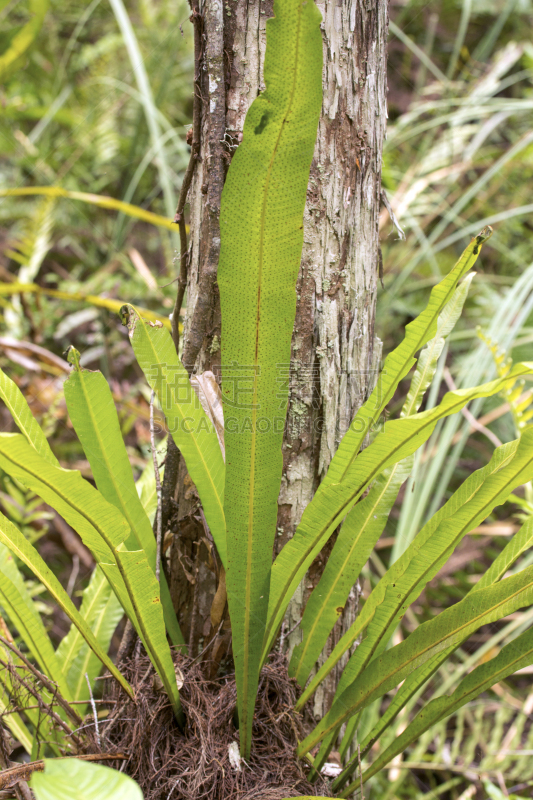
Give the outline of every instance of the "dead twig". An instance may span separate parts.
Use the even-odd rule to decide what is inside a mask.
[[[496,448],[502,445],[502,443],[496,435],[488,428],[479,422],[467,408],[462,408],[462,414],[473,429],[481,433],[487,437]],[[449,370],[446,366],[443,372],[444,379],[450,391],[456,391],[457,388]]]
[[[82,743],[80,738],[75,734],[58,714],[53,710],[52,706],[44,701],[38,691],[27,681],[20,675],[17,672],[14,665],[0,659],[0,665],[9,672],[13,680],[26,690],[30,694],[34,697],[43,713],[55,722],[74,743],[77,748],[81,747]],[[54,692],[54,699],[57,699],[57,692]],[[82,719],[78,717],[80,723]]]
[[[180,271],[178,279],[178,289],[172,317],[172,333],[177,353],[179,353],[179,318],[187,283],[188,264],[189,258],[187,236],[184,211],[196,164],[200,156],[202,100],[201,87],[202,31],[203,17],[199,10],[198,0],[192,0],[191,5],[192,14],[190,18],[194,28],[194,62],[195,66],[194,81],[193,118],[191,133],[191,150],[189,162],[183,179],[178,203],[174,220],[179,226],[180,244]]]
[[[5,769],[0,774],[0,789],[7,789],[12,787],[21,780],[28,781],[34,772],[44,772],[45,760],[40,760]],[[128,756],[123,753],[98,753],[96,754],[81,754],[75,755],[76,759],[92,762],[119,760],[127,760]],[[54,761],[67,760],[72,757],[68,756],[64,757],[55,758]]]
[[[88,687],[90,697],[90,701],[94,719],[95,732],[98,748],[101,747],[97,711],[88,674],[86,671],[85,676]]]
[[[2,726],[0,730],[1,741],[0,742],[0,765],[2,768],[2,774],[9,768],[8,754],[9,755],[6,735],[7,733]],[[13,784],[14,791],[17,798],[17,800],[32,800],[31,794],[26,782],[22,780]]]
[[[70,719],[78,726],[83,721],[79,715],[60,694],[57,685],[51,681],[42,673],[28,661],[28,660],[16,646],[0,635],[0,642],[12,652],[21,660],[24,665],[52,695],[57,703],[65,712]],[[18,679],[21,680],[19,675]],[[67,730],[70,731],[67,726]]]
[[[155,393],[152,388],[150,403],[150,437],[156,486],[157,500],[156,525],[156,551],[155,574],[157,580],[160,581],[160,576],[162,541],[162,491],[155,439],[154,424],[154,409]]]
[[[191,20],[194,30],[194,62],[195,66],[191,150],[189,162],[183,180],[174,221],[179,225],[180,245],[180,270],[178,280],[178,288],[172,318],[172,334],[176,352],[179,356],[179,320],[187,283],[189,259],[187,236],[184,211],[189,190],[197,162],[200,158],[201,140],[202,97],[201,86],[203,49],[202,45],[203,29],[203,18],[199,10],[199,0],[191,0]],[[164,478],[162,489],[162,530],[166,530],[177,484],[180,459],[180,453],[171,435],[168,439]]]

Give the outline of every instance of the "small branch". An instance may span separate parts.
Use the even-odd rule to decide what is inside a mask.
[[[52,719],[75,744],[77,747],[81,747],[81,741],[69,727],[53,709],[49,704],[44,701],[40,695],[26,680],[16,673],[14,666],[0,659],[0,666],[9,671],[12,676],[13,680],[17,681],[27,692],[33,696],[38,703],[42,711]],[[57,700],[57,693],[53,698]],[[3,788],[0,783],[0,788]]]
[[[125,662],[131,654],[136,640],[136,631],[131,621],[127,619],[124,631],[117,655],[116,662],[117,666]]]
[[[71,597],[74,589],[75,583],[79,573],[79,568],[80,560],[78,555],[74,554],[72,558],[73,565],[66,590],[69,597]]]
[[[179,225],[180,243],[180,271],[178,281],[178,289],[172,317],[172,334],[176,352],[179,357],[179,319],[187,282],[189,258],[184,210],[196,163],[200,159],[202,104],[201,82],[203,17],[200,13],[198,0],[190,0],[192,13],[190,18],[194,28],[194,62],[195,66],[191,152],[189,162],[183,180],[174,221]],[[180,452],[169,434],[162,495],[162,530],[166,530],[167,523],[171,515],[171,508],[178,479]]]
[[[16,783],[21,780],[29,780],[34,772],[40,772],[44,771],[45,763],[44,759],[32,762],[4,770],[0,773],[0,789],[6,789],[10,788]],[[116,760],[127,760],[129,757],[122,753],[101,753],[99,754],[80,754],[75,756],[76,759],[93,762]],[[53,761],[68,760],[72,757],[56,757]]]
[[[499,447],[503,444],[496,435],[489,429],[480,423],[467,408],[463,408],[462,413],[465,418],[473,429],[481,433],[487,437],[495,447]],[[456,391],[457,388],[448,368],[446,367],[443,372],[443,376],[448,388],[452,391]]]
[[[161,555],[162,545],[162,491],[155,439],[154,424],[154,409],[155,393],[152,389],[150,403],[150,437],[155,478],[156,485],[157,499],[156,526],[156,551],[155,574],[157,580],[160,580]]]
[[[287,630],[288,626],[286,622],[282,624],[279,647],[279,652],[283,654],[283,649],[285,640],[289,638],[294,631],[299,627],[301,621],[298,621],[293,627]]]
[[[100,735],[98,721],[97,712],[95,703],[89,678],[88,674],[86,671],[85,676],[89,692],[91,705],[93,713],[95,729],[96,738],[98,747],[101,747]]]
[[[8,768],[9,763],[8,758],[9,752],[7,744],[7,740],[6,736],[7,732],[3,727],[0,730],[1,741],[0,744],[0,765],[2,768],[2,772],[5,772]],[[32,800],[31,794],[26,782],[21,780],[17,783],[15,783],[13,787],[17,800]]]
[[[187,236],[184,211],[196,164],[200,155],[202,102],[201,87],[202,31],[203,17],[199,11],[198,0],[192,0],[191,5],[192,13],[190,19],[194,28],[194,61],[195,65],[192,133],[191,150],[189,162],[183,178],[179,199],[174,220],[179,226],[180,244],[180,271],[178,281],[178,289],[172,317],[172,333],[176,351],[179,355],[179,319],[187,282],[188,264],[189,258]]]
[[[402,229],[389,201],[384,189],[381,189],[381,199],[388,213],[392,223],[396,230],[398,234],[400,240],[405,240],[406,238],[405,232]]]
[[[191,619],[190,624],[190,629],[188,647],[190,656],[194,656],[195,629],[198,614],[199,596],[199,579],[200,553],[201,541],[196,541],[197,551],[195,561],[195,579],[193,595]]]
[[[24,665],[43,685],[52,695],[57,703],[65,712],[70,719],[77,725],[83,721],[74,709],[72,709],[68,702],[61,696],[57,685],[53,683],[42,673],[28,661],[28,660],[15,645],[0,635],[0,642],[18,657]],[[18,680],[22,680],[19,676]]]

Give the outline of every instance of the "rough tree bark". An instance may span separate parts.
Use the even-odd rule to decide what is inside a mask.
[[[284,445],[284,470],[279,503],[278,542],[280,546],[292,535],[303,511],[331,461],[339,441],[372,386],[380,352],[373,336],[379,262],[378,222],[380,203],[382,146],[386,123],[386,48],[388,13],[386,0],[326,0],[317,4],[323,16],[324,69],[323,78],[324,98],[305,211],[304,247],[298,285],[298,303],[290,366],[290,399]],[[219,243],[218,216],[222,183],[234,149],[238,144],[248,106],[262,89],[266,20],[273,14],[272,0],[204,0],[197,9],[202,18],[202,49],[197,90],[201,95],[201,135],[200,152],[189,193],[191,238],[188,252],[187,309],[184,337],[184,361],[198,372],[219,368],[220,318],[217,287],[214,281]],[[194,652],[211,627],[209,615],[216,586],[215,567],[209,542],[195,508],[194,489],[181,471],[178,519],[174,519],[170,562],[171,586],[180,621]],[[303,601],[320,575],[322,563],[316,563],[293,601],[285,626],[286,632],[299,620]],[[354,589],[334,637],[354,619],[358,594]],[[336,676],[315,701],[317,717],[329,706]],[[285,639],[294,647],[294,634]]]

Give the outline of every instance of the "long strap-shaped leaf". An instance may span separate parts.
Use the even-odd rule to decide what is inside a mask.
[[[0,541],[30,569],[78,629],[91,648],[122,686],[129,695],[133,697],[133,691],[129,684],[107,655],[102,649],[92,632],[79,613],[74,604],[55,576],[47,566],[37,551],[26,539],[23,535],[7,518],[0,514]]]
[[[445,695],[434,699],[427,703],[410,725],[395,739],[393,743],[378,756],[369,769],[363,773],[363,783],[386,765],[396,755],[401,752],[433,725],[456,711],[462,706],[476,698],[479,694],[518,670],[533,664],[533,629],[529,629],[503,648],[497,656],[489,661],[480,665],[462,680],[451,696]],[[341,797],[349,797],[359,784],[357,780],[342,792]]]
[[[384,600],[387,588],[401,578],[408,566],[415,550],[425,545],[439,525],[458,511],[463,503],[474,496],[487,478],[512,460],[518,447],[519,439],[496,449],[488,465],[470,475],[459,490],[450,499],[426,524],[409,547],[380,580],[366,601],[361,612],[351,627],[337,644],[331,654],[306,688],[299,699],[296,708],[301,708],[317,687],[332,670],[343,655],[353,644],[372,619],[376,610]],[[345,678],[343,690],[349,682]]]
[[[477,387],[447,393],[437,407],[413,416],[386,423],[384,433],[377,436],[373,443],[361,453],[341,484],[332,485],[316,496],[306,509],[294,536],[284,547],[272,566],[269,610],[264,649],[264,654],[269,652],[289,601],[308,567],[336,527],[357,501],[366,487],[385,469],[412,454],[431,434],[438,420],[460,410],[472,399],[494,395],[504,386],[506,379],[495,380]],[[516,364],[517,376],[529,374],[533,371],[533,364]]]
[[[346,689],[320,723],[301,745],[298,752],[302,756],[321,741],[325,735],[336,728],[355,713],[397,685],[419,666],[447,647],[456,646],[481,626],[497,620],[533,602],[533,567],[529,567],[516,575],[509,577],[490,587],[468,594],[466,598],[440,614],[434,619],[421,625],[403,642],[375,659],[353,684]]]
[[[129,527],[120,512],[75,471],[60,469],[43,460],[20,434],[1,434],[0,439],[0,466],[38,494],[65,518],[78,532],[101,566],[124,609],[136,628],[158,672],[166,688],[179,718],[180,712],[175,674],[170,651],[166,637],[158,583],[143,552],[125,552],[123,543],[129,534]]]
[[[83,643],[77,657],[73,663],[67,677],[72,690],[73,698],[77,701],[84,700],[88,703],[90,699],[90,694],[86,679],[88,675],[90,685],[94,688],[94,682],[101,671],[101,664],[87,644]],[[119,602],[106,581],[108,592],[107,600],[97,608],[91,622],[91,627],[96,638],[104,649],[108,649],[114,633],[123,615],[123,610]],[[82,717],[87,711],[89,706],[81,706],[77,709]]]
[[[492,235],[492,229],[488,225],[471,241],[450,273],[438,284],[433,288],[427,307],[418,317],[406,326],[406,334],[402,343],[387,356],[376,386],[370,397],[357,413],[349,429],[343,438],[321,485],[321,490],[332,484],[342,481],[352,467],[361,446],[373,423],[377,422],[392,397],[399,382],[410,370],[414,362],[415,353],[435,336],[439,314],[452,297],[458,282],[474,265],[484,242]]]
[[[374,545],[384,529],[389,513],[396,499],[398,491],[411,472],[413,460],[411,456],[384,472],[373,486],[368,496],[354,507],[345,520],[319,582],[312,593],[305,609],[301,624],[304,641],[294,650],[288,671],[303,687],[346,601],[347,597]],[[427,345],[420,355],[407,397],[400,415],[406,417],[416,413],[434,374],[447,337],[459,318],[471,283],[475,273],[471,273],[458,287],[438,318],[436,335]]]
[[[406,570],[394,583],[383,581],[387,586],[383,600],[376,609],[376,613],[368,628],[366,637],[354,656],[345,672],[347,681],[354,680],[375,651],[380,640],[386,640],[393,631],[406,610],[421,592],[428,581],[434,577],[466,534],[488,517],[493,509],[505,501],[514,488],[528,482],[533,476],[533,428],[529,428],[521,438],[514,458],[508,463],[493,471],[485,470],[485,477],[474,494],[469,498],[470,487],[464,484],[456,493],[457,501],[466,500],[456,513],[441,521],[429,537],[423,536],[416,538],[406,553],[408,557]]]
[[[138,362],[148,382],[157,395],[162,409],[165,414],[169,431],[185,460],[189,474],[194,482],[203,506],[204,512],[222,562],[226,565],[226,535],[223,505],[225,467],[215,428],[203,409],[191,384],[186,370],[177,356],[174,343],[168,331],[162,327],[146,322],[131,305],[125,305],[122,312],[123,318],[128,326],[130,340]]]
[[[52,680],[56,682],[63,697],[67,700],[71,699],[71,694],[67,682],[66,682],[54,649],[40,617],[34,608],[30,609],[23,594],[0,564],[0,604],[44,673]]]
[[[103,650],[107,652],[113,633],[124,612],[112,589],[110,583],[98,566],[93,572],[89,584],[83,593],[80,614],[91,629]],[[56,652],[58,658],[63,665],[63,670],[71,689],[74,700],[84,699],[88,689],[84,673],[88,673],[91,681],[100,671],[100,662],[95,657],[77,628],[73,624],[68,633],[62,640]],[[79,709],[81,715],[85,709]]]
[[[428,581],[434,577],[464,536],[490,514],[494,507],[505,501],[514,488],[530,480],[533,475],[533,428],[530,428],[521,439],[514,458],[504,466],[494,470],[494,462],[501,459],[493,458],[491,475],[488,468],[484,469],[485,475],[473,495],[468,480],[455,494],[456,501],[463,503],[456,513],[442,520],[429,537],[424,535],[424,529],[408,549],[401,560],[408,565],[401,576],[387,580],[388,576],[384,576],[383,584],[386,588],[381,601],[375,607],[375,612],[367,628],[366,636],[349,661],[339,683],[336,696],[340,697],[344,691],[370,663],[372,659],[383,651],[406,610],[420,594]],[[319,769],[328,754],[329,741],[314,761]],[[503,446],[497,450],[505,452],[509,447]]]
[[[297,680],[300,686],[304,686],[329,634],[342,611],[348,595],[361,570],[367,561],[376,542],[381,535],[400,488],[411,472],[413,456],[383,473],[374,484],[367,497],[355,506],[346,518],[319,582],[309,598],[301,623],[304,641],[295,648],[290,664],[289,674]]]
[[[460,488],[440,510],[428,521],[411,545],[389,569],[371,593],[354,623],[338,643],[330,655],[306,688],[298,702],[297,707],[301,707],[360,635],[372,622],[377,611],[402,578],[417,552],[428,545],[438,528],[454,515],[480,491],[488,478],[513,460],[518,447],[519,439],[496,449],[489,464],[469,476]],[[360,669],[373,655],[369,655],[369,646],[377,645],[374,639],[361,643],[343,671],[334,698],[339,697],[354,680]],[[324,738],[320,751],[316,758],[318,769],[325,760],[335,740],[337,732],[333,732]],[[354,727],[351,719],[348,726]],[[365,645],[361,654],[358,650]],[[366,653],[366,661],[362,658]]]
[[[138,496],[130,464],[121,433],[115,406],[108,383],[101,373],[82,370],[79,365],[79,354],[71,347],[68,360],[74,365],[74,370],[64,385],[65,397],[70,418],[90,464],[97,487],[107,501],[120,510],[130,527],[131,533],[125,544],[129,550],[143,549],[151,567],[155,572],[156,552],[155,539],[150,522]],[[184,640],[178,625],[166,579],[163,572],[161,578],[161,594],[167,629],[174,644],[183,644]]]
[[[0,369],[0,398],[5,403],[20,431],[41,456],[54,465],[59,463],[54,455],[42,430],[32,414],[28,404],[18,386]]]
[[[227,585],[237,683],[242,755],[248,757],[264,627],[268,606],[269,576],[276,525],[277,505],[282,469],[281,448],[288,394],[281,379],[290,362],[290,345],[294,322],[296,298],[295,289],[303,241],[303,216],[309,172],[321,107],[322,87],[321,82],[322,48],[319,13],[312,0],[274,0],[274,18],[267,22],[267,45],[264,70],[266,91],[252,102],[245,121],[242,142],[234,156],[223,191],[220,216],[221,250],[218,272],[222,314],[222,365],[226,459],[225,509],[228,541]]]
[[[372,730],[365,737],[360,744],[362,758],[367,753],[383,732],[406,704],[452,653],[457,647],[453,646],[444,650],[421,666],[407,678],[394,696],[386,710]],[[533,519],[529,519],[505,547],[479,581],[470,592],[474,592],[487,587],[499,580],[524,552],[530,548],[533,541]],[[355,758],[336,779],[334,785],[336,791],[357,768],[359,762]]]

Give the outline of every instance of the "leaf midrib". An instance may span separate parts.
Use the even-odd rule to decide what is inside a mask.
[[[474,264],[468,266],[470,258],[474,255],[472,251],[465,258],[465,262],[458,271],[458,275],[446,293],[445,297],[449,297],[456,287],[458,282],[461,278]],[[438,324],[438,317],[445,306],[447,301],[443,300],[440,305],[440,307],[428,322],[425,327],[423,336],[419,335],[419,340],[427,335],[427,332],[437,317],[437,326]],[[340,482],[344,479],[349,469],[359,454],[359,450],[357,448],[357,452],[353,453],[346,464],[344,468],[341,468],[342,476]],[[402,371],[408,362],[422,345],[423,344],[419,344],[414,350],[411,347],[411,353],[403,359],[402,366]],[[383,400],[379,408],[378,418],[390,399],[390,395]],[[361,411],[372,398],[372,394],[368,401],[362,407]],[[475,257],[474,262],[477,260],[481,247]],[[394,350],[389,356],[394,355]],[[363,435],[361,435],[361,442],[363,439]],[[470,246],[474,245],[472,241]],[[402,342],[398,347],[401,347]],[[357,417],[360,412],[355,416]],[[379,382],[379,375],[378,380]]]
[[[388,582],[383,584],[383,597],[373,596],[381,582],[379,582],[374,591],[370,595],[361,613],[358,618],[360,622],[359,626],[354,622],[352,635],[346,642],[344,647],[336,653],[337,649],[342,642],[344,638],[339,641],[336,647],[332,652],[315,677],[305,690],[297,704],[297,709],[303,705],[309,695],[313,692],[316,687],[332,670],[363,629],[371,624],[378,604],[384,602],[385,593],[392,580],[402,580],[410,564],[407,564],[399,579],[390,578]],[[493,471],[486,477],[491,477],[504,468],[516,457],[516,451],[511,453],[499,463],[494,465]],[[474,498],[483,487],[483,483],[480,483],[478,487],[472,491],[469,497],[455,513],[459,513],[461,507],[462,508]],[[442,524],[448,521],[454,514],[444,518],[437,523],[437,525],[430,535],[432,536],[437,528]],[[365,611],[372,614],[367,621],[365,618]],[[418,578],[417,583],[423,578],[424,573]],[[368,660],[368,658],[359,671],[364,667]],[[358,672],[351,682],[357,678]],[[374,644],[374,650],[379,641]],[[329,663],[329,670],[325,670]],[[421,545],[424,546],[425,542]]]
[[[470,617],[467,621],[445,634],[441,634],[441,638],[435,640],[416,652],[415,657],[417,658],[432,650],[447,639],[461,633],[462,630],[471,626],[484,617],[496,611],[498,607],[512,600],[533,587],[533,578],[529,583],[516,590],[512,595],[507,595],[492,606],[479,612],[476,616]],[[337,717],[336,721],[329,724],[320,734],[319,738],[312,741],[309,745],[307,752],[326,736],[330,732],[341,724],[356,711],[358,706],[364,702],[364,699],[360,699],[355,705],[345,710],[343,714]],[[391,671],[386,674],[378,684],[373,686],[371,691],[366,693],[365,698],[379,690],[382,685],[393,677],[408,665],[413,658],[407,661],[401,662]],[[300,755],[305,754],[300,750]]]
[[[253,555],[253,519],[255,503],[255,467],[257,440],[256,421],[257,423],[258,375],[254,369],[254,385],[252,409],[252,436],[250,460],[250,475],[246,564],[244,616],[244,639],[245,645],[243,663],[243,696],[246,700],[243,706],[242,712],[245,717],[244,726],[248,728],[249,660],[249,652],[251,609],[251,598],[252,582],[251,578]],[[298,64],[300,45],[302,6],[298,5],[298,18],[294,56],[294,66],[292,83],[286,108],[267,171],[261,209],[259,243],[258,266],[258,287],[255,332],[255,359],[254,366],[257,366],[258,360],[261,308],[261,296],[265,239],[266,209],[273,166],[277,155],[287,119],[291,112],[294,100],[298,75]]]
[[[357,488],[354,492],[344,503],[341,509],[330,523],[322,526],[318,535],[314,537],[314,549],[328,530],[336,525],[348,512],[350,504],[354,504],[368,483],[376,477],[384,468],[382,465],[383,461],[380,461],[364,485]],[[303,555],[296,559],[296,566],[292,569],[290,579],[285,581],[284,588],[280,594],[279,599],[270,617],[270,625],[268,622],[265,634],[265,641],[268,641],[272,627],[272,623],[275,621],[280,608],[283,604],[286,591],[286,587],[290,585],[307,557],[308,550]],[[402,447],[406,444],[407,439],[404,439],[396,446],[392,450],[388,451],[384,461],[387,461]],[[417,429],[416,434],[417,436],[429,425],[433,423],[433,417],[428,416],[426,424]],[[445,416],[449,416],[454,413],[454,404],[448,408]],[[461,406],[462,397],[458,397],[458,401],[455,405]],[[414,415],[413,417],[406,418],[406,421],[415,419]],[[520,378],[520,373],[515,376]]]
[[[396,464],[393,469],[381,492],[374,503],[370,508],[365,520],[358,533],[347,552],[346,556],[331,584],[330,588],[326,595],[318,614],[315,615],[311,628],[303,645],[298,661],[299,667],[303,665],[307,651],[311,643],[314,634],[322,618],[325,613],[332,594],[340,580],[354,550],[357,545],[377,507],[385,494],[400,464]],[[299,677],[299,670],[295,674],[297,681]]]
[[[77,373],[85,400],[86,405],[92,425],[93,432],[98,443],[107,471],[107,475],[114,489],[115,493],[120,505],[120,510],[128,523],[133,534],[140,548],[144,549],[142,543],[137,534],[135,521],[130,513],[128,505],[124,502],[121,491],[118,487],[118,482],[116,478],[116,472],[108,455],[110,448],[105,446],[96,419],[93,409],[83,371],[80,368]]]

